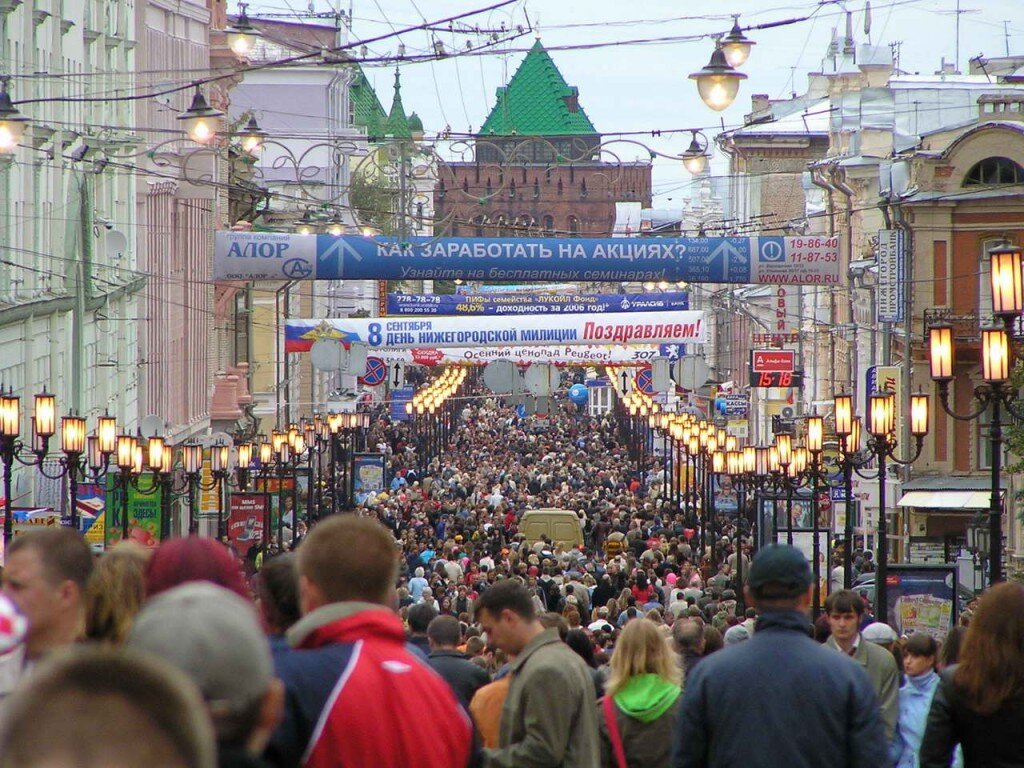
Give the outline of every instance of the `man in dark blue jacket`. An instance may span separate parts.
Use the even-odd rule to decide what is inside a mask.
[[[681,706],[673,760],[674,768],[877,768],[889,764],[879,707],[874,690],[864,670],[847,658],[814,642],[808,634],[813,578],[804,554],[792,546],[772,545],[764,548],[753,561],[745,590],[747,602],[756,605],[759,615],[753,639],[718,652],[700,662],[687,682]]]

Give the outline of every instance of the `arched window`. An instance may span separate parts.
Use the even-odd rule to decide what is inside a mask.
[[[474,219],[475,231],[475,237],[485,237],[485,226],[487,222],[487,217],[483,215],[479,215]]]
[[[1014,161],[1005,157],[996,156],[986,158],[977,163],[968,171],[963,182],[963,186],[1014,184],[1024,183],[1024,168]]]
[[[544,234],[547,236],[554,236],[554,219],[552,215],[547,215],[543,217],[543,222]]]
[[[502,214],[497,216],[496,223],[496,231],[491,235],[498,237],[508,237],[509,234],[506,217]]]
[[[578,236],[580,233],[580,223],[578,218],[574,216],[570,216],[568,220],[568,228],[570,236]]]

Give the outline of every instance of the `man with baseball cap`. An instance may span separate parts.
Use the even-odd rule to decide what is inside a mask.
[[[747,641],[733,645],[704,659],[688,679],[680,711],[673,761],[674,768],[701,768],[799,766],[803,768],[874,768],[887,764],[888,756],[878,704],[872,685],[862,669],[811,639],[808,632],[814,580],[806,557],[793,546],[771,545],[763,548],[753,560],[745,589],[746,600],[758,608],[757,632]]]
[[[127,644],[131,648],[154,655],[184,672],[200,690],[211,718],[217,740],[218,763],[221,768],[254,768],[265,765],[259,758],[280,720],[284,701],[284,686],[274,675],[269,643],[261,630],[254,607],[233,592],[208,582],[190,582],[159,594],[148,600],[134,622]]]

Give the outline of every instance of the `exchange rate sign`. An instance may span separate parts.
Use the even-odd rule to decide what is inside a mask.
[[[447,238],[415,237],[400,241],[396,238],[217,231],[214,258],[214,280],[245,280],[366,279],[383,280],[432,279],[613,282],[638,281],[839,285],[838,238],[810,237],[656,238]]]

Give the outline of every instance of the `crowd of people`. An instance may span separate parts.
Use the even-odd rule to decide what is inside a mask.
[[[1024,747],[1013,729],[1024,705],[1024,586],[1007,582],[983,596],[968,625],[955,627],[941,643],[922,633],[903,638],[874,618],[860,593],[832,587],[819,622],[812,624],[813,574],[803,553],[782,544],[757,548],[743,516],[718,518],[712,534],[689,510],[679,510],[655,459],[643,475],[614,416],[591,417],[567,403],[547,415],[524,417],[498,400],[475,393],[464,401],[448,444],[425,462],[413,426],[376,420],[367,437],[388,458],[389,484],[344,514],[326,516],[309,527],[294,552],[265,557],[253,574],[223,544],[201,537],[171,538],[152,551],[123,542],[96,559],[78,534],[61,528],[20,535],[6,550],[0,620],[0,768],[8,766],[365,766],[537,768],[696,766],[1024,766]],[[583,524],[583,544],[527,538],[518,528],[524,510],[572,509]]]

